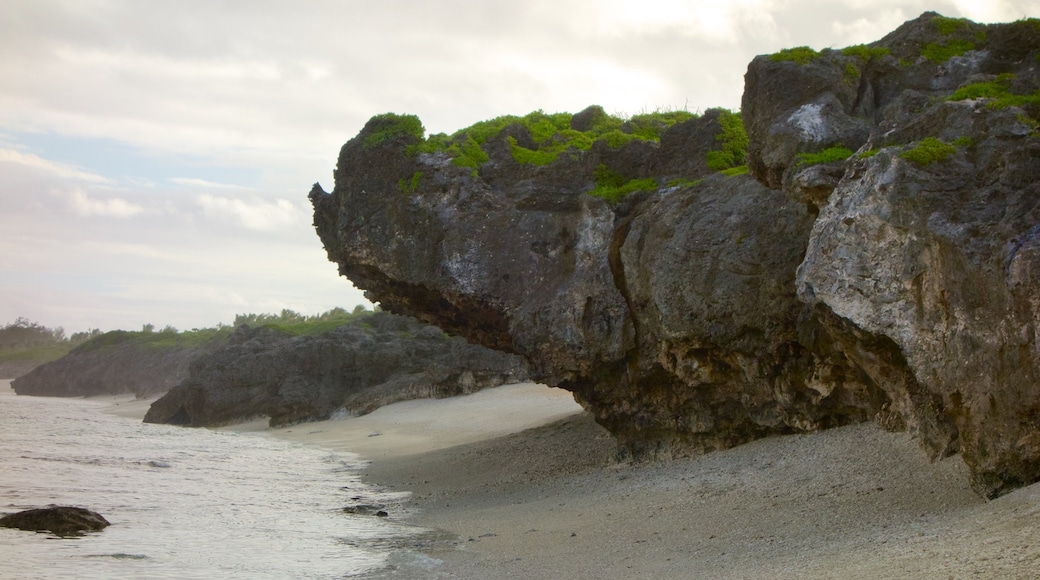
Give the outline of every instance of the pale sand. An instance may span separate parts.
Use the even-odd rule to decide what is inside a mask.
[[[153,402],[160,396],[157,396],[141,399],[136,398],[133,394],[126,394],[122,395],[104,395],[85,398],[88,400],[96,402],[101,405],[104,412],[113,415],[133,419],[142,420]]]
[[[969,490],[965,465],[958,457],[931,464],[909,435],[883,432],[871,423],[811,434],[771,438],[698,458],[643,465],[612,464],[612,439],[560,390],[527,384],[486,390],[464,398],[399,402],[366,416],[269,430],[257,422],[236,430],[263,429],[274,436],[359,454],[372,461],[365,473],[369,483],[413,494],[408,509],[391,516],[446,533],[433,535],[394,559],[394,566],[378,578],[503,578],[588,579],[619,578],[1040,578],[1040,485],[1033,485],[987,503]],[[136,402],[124,401],[108,408],[127,414]]]

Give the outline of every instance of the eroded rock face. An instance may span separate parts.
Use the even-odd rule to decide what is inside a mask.
[[[959,152],[947,160],[921,167],[886,150],[868,159],[850,163],[850,175],[838,185],[815,225],[810,246],[797,278],[802,300],[824,305],[863,332],[886,338],[899,348],[912,375],[910,384],[876,380],[888,393],[897,409],[936,457],[960,451],[972,469],[974,487],[988,496],[1036,480],[1040,473],[1040,352],[1037,342],[1040,258],[1036,251],[1040,235],[1040,144],[1036,139],[1021,139],[1019,144],[1008,144],[999,170],[983,175],[970,150]],[[849,356],[855,359],[872,355],[858,340],[850,340]]]
[[[531,362],[537,380],[569,389],[635,456],[660,456],[723,448],[769,434],[811,430],[874,418],[890,429],[909,428],[935,457],[962,452],[979,493],[991,497],[1040,478],[1040,390],[1036,333],[1040,315],[1040,145],[1037,100],[978,100],[954,91],[983,83],[1024,96],[1040,89],[1040,29],[1033,21],[985,26],[926,13],[874,44],[848,51],[823,51],[805,62],[758,57],[749,66],[743,103],[751,178],[715,176],[699,161],[717,133],[710,122],[676,124],[657,143],[633,142],[621,149],[593,148],[535,168],[512,159],[506,137],[522,142],[522,128],[508,127],[483,147],[490,158],[475,171],[453,165],[446,154],[414,154],[415,136],[402,135],[369,147],[381,121],[375,118],[341,150],[333,193],[312,189],[316,231],[343,274],[390,310],[408,313],[493,348],[520,354]],[[630,196],[615,206],[586,194],[592,187],[592,168],[605,162],[639,177],[684,178],[683,185]],[[859,154],[816,164],[800,156],[839,146]],[[419,174],[414,191],[403,191],[400,180]]]
[[[635,142],[615,150],[591,149],[540,167],[520,165],[500,143],[518,131],[510,127],[484,147],[490,158],[474,176],[468,168],[454,166],[446,156],[407,153],[417,139],[406,136],[375,146],[366,146],[383,128],[378,117],[341,150],[335,192],[311,191],[317,231],[340,271],[386,309],[408,313],[488,346],[520,354],[531,362],[537,380],[569,389],[636,457],[666,456],[727,447],[771,433],[786,433],[869,419],[883,407],[885,396],[858,371],[823,347],[817,353],[802,343],[822,340],[811,319],[799,322],[806,308],[797,300],[793,276],[807,244],[813,217],[801,206],[745,177],[714,176],[703,162],[705,152],[717,146],[718,126],[709,118],[675,125],[657,143]],[[606,159],[613,167],[635,167],[665,183],[677,173],[688,185],[633,195],[616,206],[583,193],[592,188],[592,170]],[[401,192],[398,178],[420,172],[423,184],[412,194]]]
[[[60,359],[40,365],[12,381],[12,387],[18,395],[76,397],[130,393],[142,398],[165,392],[187,377],[189,364],[193,358],[209,350],[214,345],[206,344],[191,347],[155,349],[144,346],[130,339],[130,334],[123,331],[111,331],[102,337],[103,341],[96,340],[79,346]]]
[[[973,488],[989,498],[1040,478],[1040,354],[1036,341],[1038,297],[1035,247],[1040,221],[1040,144],[1036,132],[1040,103],[1001,96],[1035,94],[1040,86],[1040,28],[1034,21],[986,26],[925,14],[870,46],[876,53],[870,60],[829,50],[805,65],[759,57],[749,66],[745,116],[753,145],[750,152],[752,171],[759,180],[820,211],[798,277],[799,299],[833,314],[819,317],[847,357],[873,378],[891,399],[891,407],[936,458],[960,451],[971,470]],[[798,97],[769,98],[768,91],[786,74],[795,79],[847,67],[850,59],[858,72],[855,96],[851,100],[847,84],[791,84]],[[818,124],[820,139],[792,136],[789,119],[805,107],[841,99],[844,106]],[[799,163],[795,152],[813,152],[836,144],[861,153],[843,162],[809,166]],[[957,42],[970,43],[973,49],[941,61],[924,55]],[[844,130],[853,125],[867,128],[868,138]],[[933,148],[924,156],[926,139]]]
[[[527,370],[521,358],[467,343],[463,339],[446,337],[440,329],[386,313],[375,313],[320,335],[293,336],[273,328],[241,326],[228,340],[227,344],[192,361],[188,378],[151,405],[144,422],[197,426],[227,425],[260,416],[269,417],[271,426],[326,419],[338,411],[362,415],[386,404],[414,398],[434,398],[466,394],[484,388],[526,380]]]

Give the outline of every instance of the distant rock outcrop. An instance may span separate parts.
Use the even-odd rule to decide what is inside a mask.
[[[0,527],[14,528],[28,531],[49,532],[59,536],[78,536],[91,531],[100,531],[111,524],[101,515],[86,508],[67,506],[52,506],[45,508],[32,509],[6,515],[0,518]]]
[[[749,65],[742,105],[750,176],[717,176],[704,161],[726,135],[719,113],[674,124],[657,141],[597,142],[537,162],[518,156],[532,142],[531,129],[514,122],[477,143],[458,137],[448,150],[435,150],[412,130],[397,130],[388,116],[375,117],[340,151],[334,192],[311,190],[316,231],[341,273],[390,311],[408,313],[486,346],[522,355],[531,363],[535,380],[569,389],[636,456],[683,454],[731,446],[763,435],[811,430],[875,418],[888,428],[909,428],[935,457],[961,452],[977,491],[989,498],[1040,478],[1040,35],[1037,19],[988,26],[926,13],[873,44],[818,52],[804,47],[757,58]],[[610,171],[657,182],[614,203],[589,194]],[[571,118],[571,130],[580,131],[597,112],[593,108]],[[573,139],[560,131],[553,143]]]
[[[191,426],[219,426],[267,416],[271,426],[326,419],[339,411],[357,415],[397,401],[418,398],[439,398],[470,393],[483,388],[527,380],[528,371],[522,359],[448,337],[438,328],[420,324],[413,319],[385,313],[376,313],[348,323],[332,331],[318,335],[295,336],[271,327],[238,327],[225,345],[192,361],[188,378],[152,404],[144,421]]]
[[[124,331],[111,331],[80,345],[58,360],[42,364],[14,380],[11,385],[15,392],[20,395],[71,397],[93,396],[111,394],[134,394],[140,399],[167,391],[187,377],[189,363],[196,356],[213,348],[218,342],[209,342],[193,346],[168,346],[160,348],[134,339],[135,333]]]

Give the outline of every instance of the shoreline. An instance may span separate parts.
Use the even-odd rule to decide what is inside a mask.
[[[269,429],[264,420],[223,428],[241,432],[254,432],[362,456],[369,464],[361,473],[364,481],[390,491],[411,493],[400,521],[438,531],[438,539],[396,556],[389,568],[369,578],[716,578],[824,577],[889,578],[1034,577],[1040,564],[1040,483],[987,502],[969,490],[966,465],[956,456],[932,464],[908,434],[883,432],[873,422],[806,434],[768,438],[701,457],[635,465],[613,463],[615,443],[564,391],[530,383],[483,390],[460,398],[398,402],[364,416]],[[148,409],[137,401],[112,400],[104,410],[125,417]]]

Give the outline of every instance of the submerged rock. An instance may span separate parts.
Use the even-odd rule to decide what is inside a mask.
[[[568,389],[636,457],[685,454],[731,446],[760,436],[818,429],[876,418],[886,428],[911,430],[935,458],[960,452],[970,468],[974,489],[988,498],[1040,479],[1040,182],[1040,28],[1035,20],[988,26],[927,13],[870,45],[818,52],[804,48],[756,58],[749,66],[742,106],[750,177],[715,175],[702,160],[723,135],[719,113],[675,124],[654,141],[632,141],[617,148],[598,142],[534,164],[517,157],[517,147],[533,146],[526,128],[508,124],[480,146],[487,160],[460,167],[449,152],[423,153],[421,134],[394,130],[387,115],[374,118],[341,150],[332,194],[315,185],[310,194],[317,233],[342,274],[389,310],[413,315],[486,346],[521,355],[531,363],[535,380]],[[614,203],[590,194],[605,171],[655,183]],[[592,108],[571,119],[572,128],[594,125]]]
[[[67,506],[50,506],[45,508],[31,509],[0,517],[0,527],[14,528],[28,531],[49,532],[59,536],[80,536],[85,532],[100,531],[111,524],[101,515],[86,508]]]

